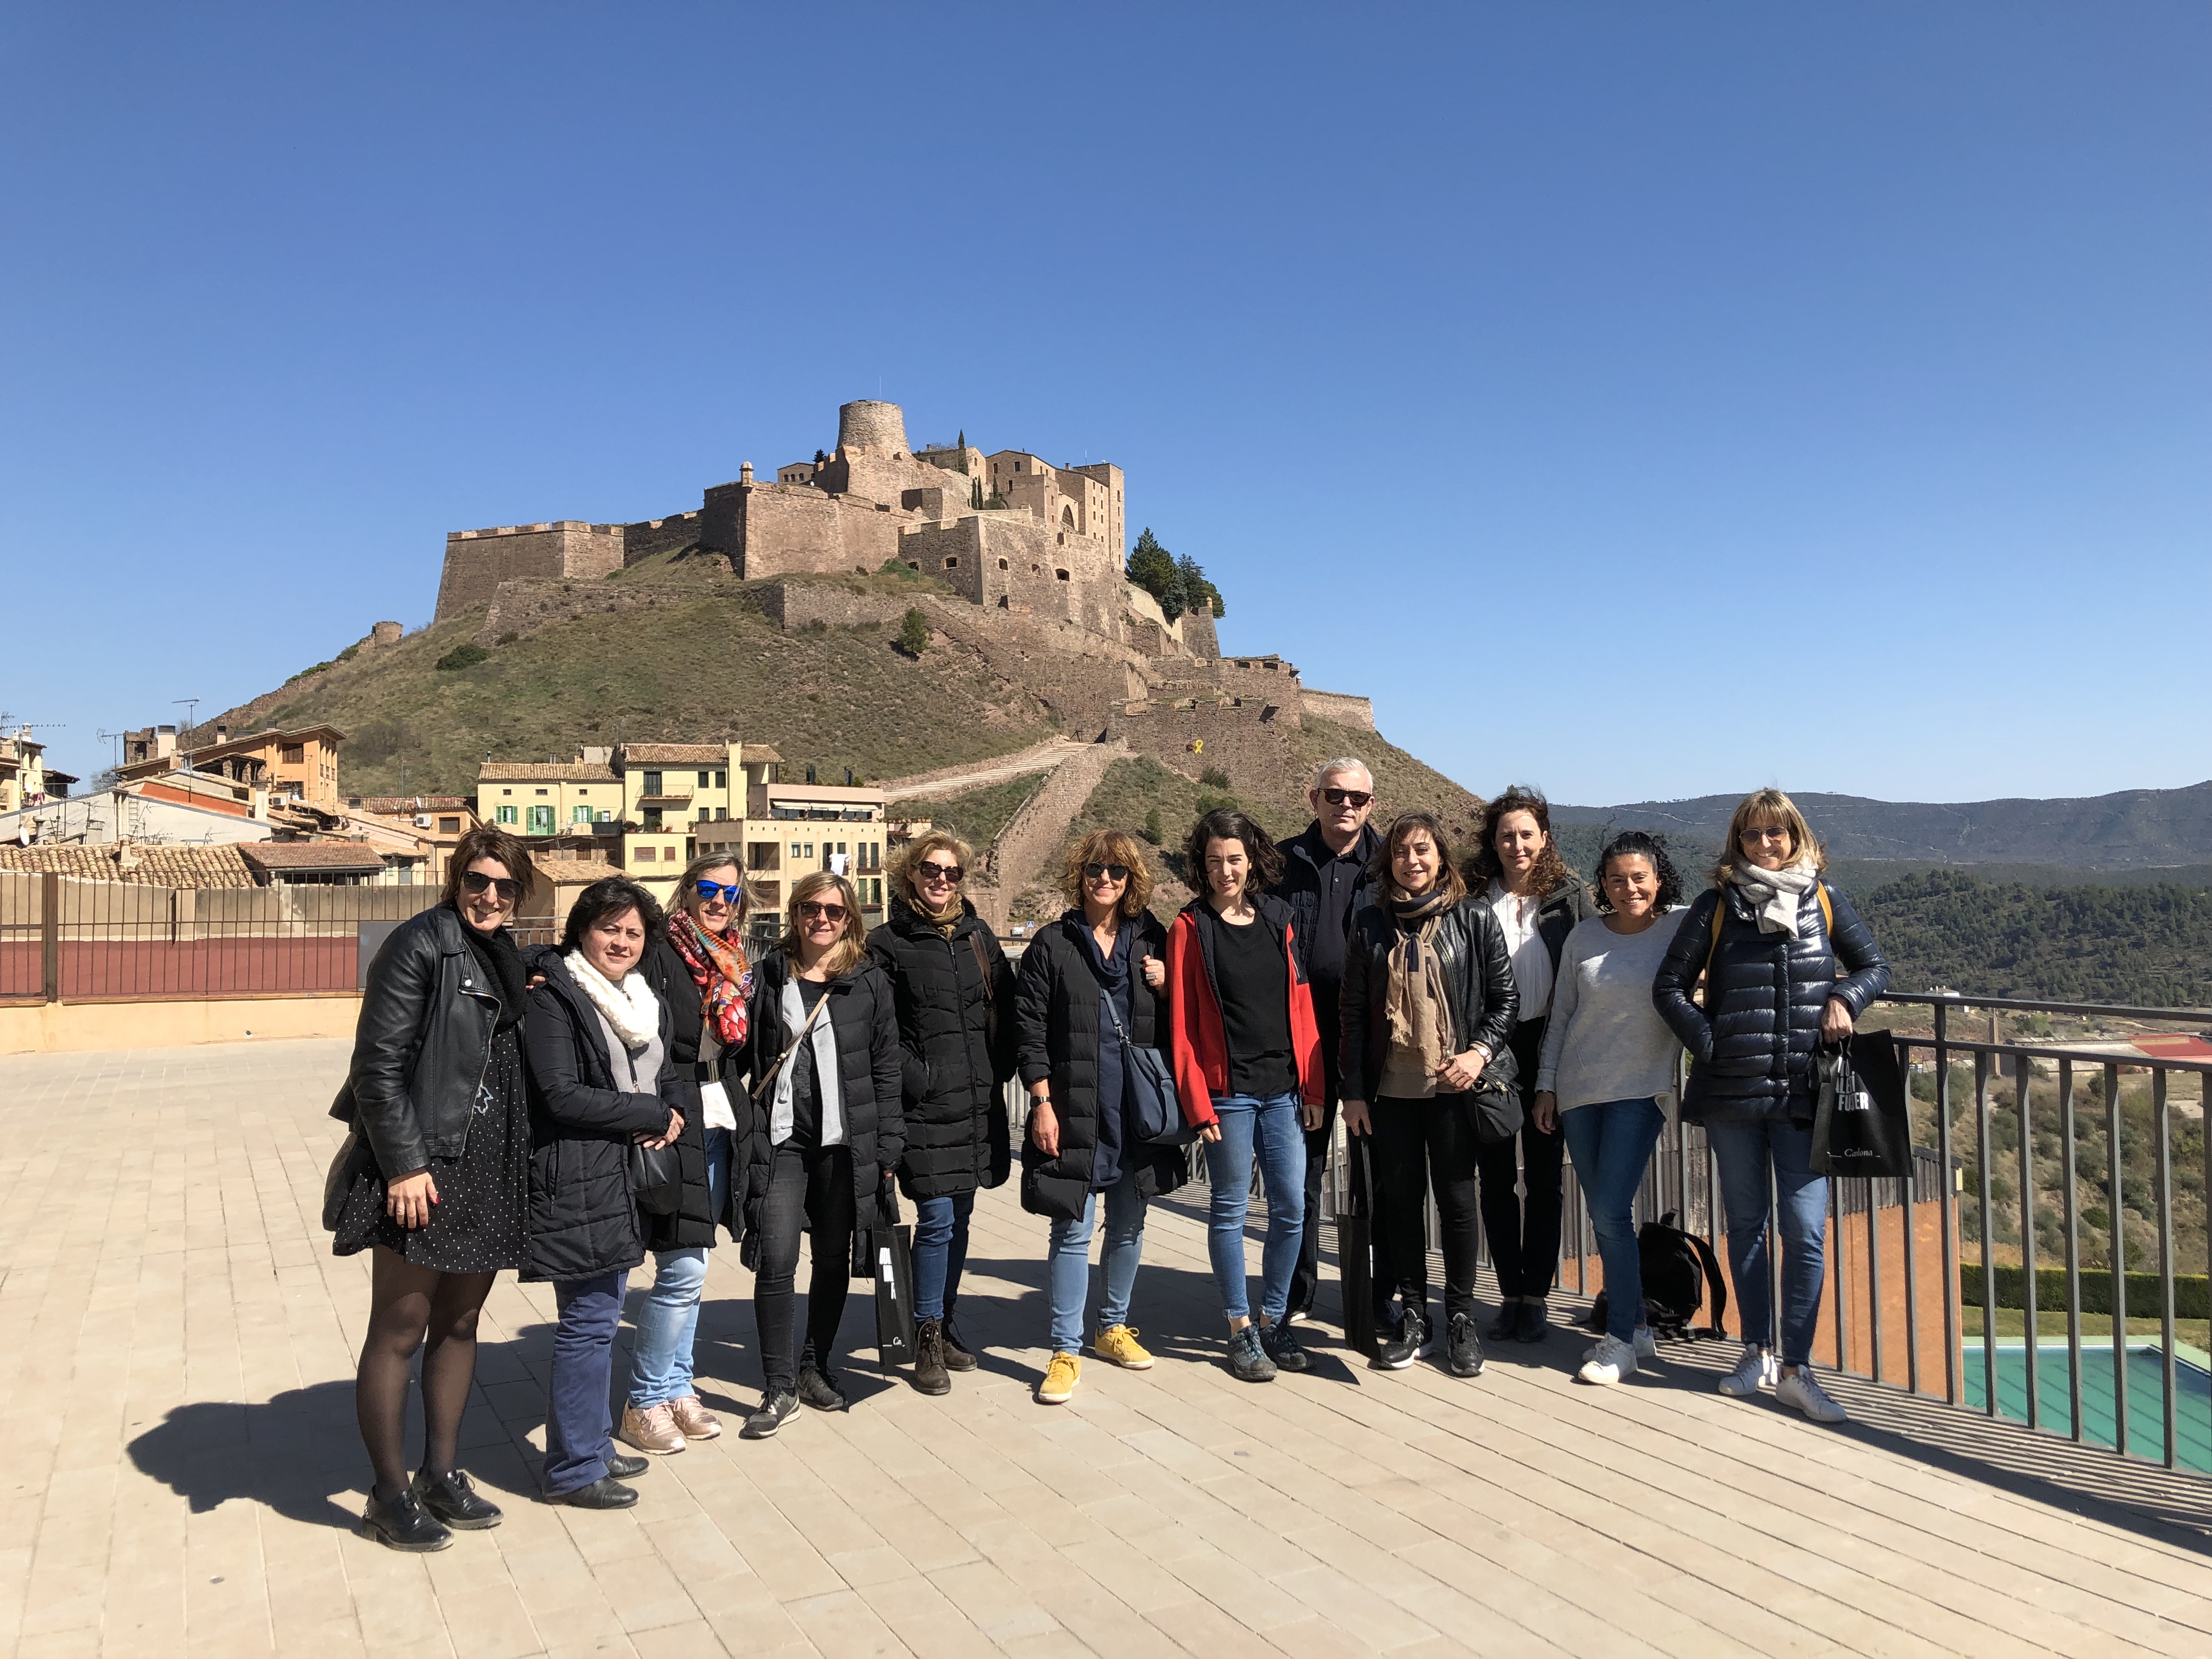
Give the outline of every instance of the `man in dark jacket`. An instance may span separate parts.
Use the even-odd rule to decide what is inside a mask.
[[[1316,771],[1307,796],[1316,817],[1302,834],[1281,844],[1285,872],[1277,894],[1289,907],[1321,1036],[1326,1085],[1322,1124],[1307,1133],[1304,1193],[1306,1224],[1290,1292],[1289,1319],[1295,1320],[1310,1314],[1319,1278],[1320,1195],[1341,1092],[1338,1060],[1340,1042],[1339,999],[1351,919],[1364,899],[1381,838],[1369,823],[1373,801],[1373,777],[1364,763],[1346,756],[1326,763]],[[1383,1271],[1378,1256],[1375,1275],[1379,1322],[1386,1324],[1390,1275]]]

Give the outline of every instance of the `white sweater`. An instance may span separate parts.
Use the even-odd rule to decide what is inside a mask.
[[[1640,933],[1625,936],[1612,932],[1603,916],[1591,916],[1575,926],[1562,948],[1536,1081],[1537,1091],[1554,1093],[1560,1111],[1588,1104],[1660,1096],[1675,1088],[1679,1042],[1653,1006],[1652,985],[1686,910],[1663,915]]]

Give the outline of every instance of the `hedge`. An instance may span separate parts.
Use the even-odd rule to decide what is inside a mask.
[[[2206,1274],[2176,1275],[2174,1281],[2176,1317],[2192,1319],[2212,1318],[2212,1291]],[[2130,1319],[2156,1318],[2160,1315],[2160,1280],[2156,1273],[2132,1272],[2126,1274],[2126,1303]],[[2084,1267],[2079,1276],[2081,1310],[2086,1314],[2110,1315],[2112,1311],[2112,1276],[2109,1269]],[[2039,1268],[2037,1275],[2038,1313],[2063,1312],[2066,1305],[2065,1273],[2063,1268]],[[1999,1265],[1996,1269],[1995,1305],[2023,1310],[2026,1304],[2023,1268],[2018,1266]],[[1982,1269],[1978,1265],[1961,1264],[1960,1270],[1961,1302],[1967,1307],[1979,1306],[1982,1297]]]

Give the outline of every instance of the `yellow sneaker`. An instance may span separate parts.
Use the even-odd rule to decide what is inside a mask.
[[[1053,1357],[1044,1377],[1037,1388],[1036,1397],[1038,1402],[1055,1405],[1066,1403],[1075,1389],[1079,1375],[1080,1361],[1079,1355],[1070,1352],[1056,1352]]]
[[[1103,1331],[1095,1340],[1094,1350],[1098,1357],[1124,1369],[1140,1370],[1151,1368],[1154,1362],[1152,1354],[1141,1346],[1133,1329],[1124,1324]]]

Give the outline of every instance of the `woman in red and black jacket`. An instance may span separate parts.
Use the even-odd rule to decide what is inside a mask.
[[[1304,1228],[1304,1129],[1319,1122],[1327,1085],[1310,989],[1300,967],[1289,908],[1264,892],[1281,874],[1281,856],[1264,832],[1240,811],[1218,810],[1200,818],[1185,842],[1187,869],[1203,893],[1176,919],[1166,940],[1173,1070],[1185,1120],[1201,1129],[1211,1188],[1209,1252],[1229,1322],[1227,1367],[1240,1381],[1267,1382],[1279,1370],[1304,1370],[1310,1364],[1285,1318]],[[1249,1315],[1244,1233],[1255,1153],[1270,1196],[1258,1324]]]

